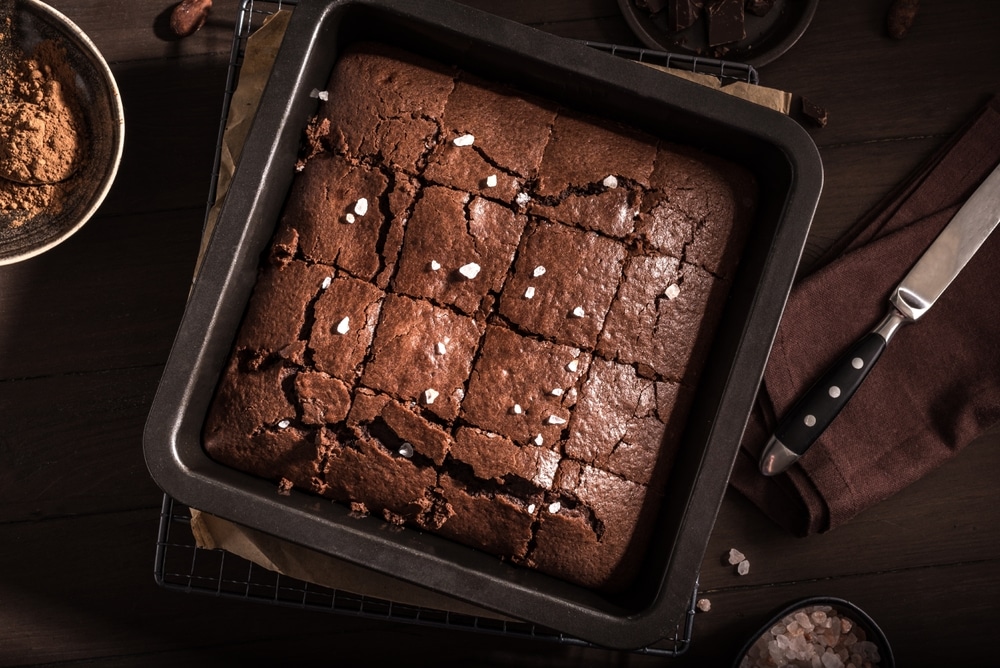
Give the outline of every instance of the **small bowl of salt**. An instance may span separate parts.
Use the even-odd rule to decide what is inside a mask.
[[[853,603],[834,597],[811,597],[790,604],[773,616],[745,645],[737,656],[734,668],[769,668],[782,667],[827,668],[894,668],[895,664],[890,645],[884,633],[870,616]]]

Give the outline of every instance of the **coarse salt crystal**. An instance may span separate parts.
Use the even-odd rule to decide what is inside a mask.
[[[412,444],[408,442],[403,442],[398,450],[398,454],[405,458],[412,458],[414,451]]]
[[[522,414],[524,412],[523,411],[522,407],[518,404],[514,404],[511,410],[512,410],[513,414],[518,415]]]
[[[573,359],[566,365],[566,369],[571,372],[577,372],[579,367],[579,360]]]
[[[679,286],[675,282],[665,289],[664,294],[669,300],[675,299],[679,294],[680,290]]]
[[[424,400],[427,405],[433,404],[437,397],[440,396],[439,392],[432,388],[429,388],[424,391]]]
[[[521,192],[516,195],[515,199],[515,203],[522,207],[527,205],[530,201],[530,195],[524,192]]]
[[[543,265],[539,265],[534,268],[532,273],[533,277],[540,277],[546,273],[546,269]]]
[[[291,425],[290,420],[286,419],[283,419],[278,422],[276,426],[280,429],[285,429]]]
[[[702,598],[697,601],[696,607],[698,611],[703,612],[707,612],[711,610],[711,601],[707,598]]]
[[[552,503],[548,507],[548,511],[553,514],[558,512],[561,508],[561,503],[557,501]]]
[[[611,189],[617,188],[618,184],[617,178],[613,175],[609,175],[602,182],[605,187]]]
[[[350,324],[349,317],[344,317],[338,324],[336,328],[337,333],[342,334],[346,334],[350,329]]]
[[[492,174],[487,177],[486,182],[486,186],[490,188],[496,187],[498,183],[497,175]]]
[[[585,311],[582,306],[577,306],[571,312],[572,316],[578,318],[582,318],[586,315]]]
[[[535,512],[536,506],[534,503],[528,505],[527,510],[528,514],[532,514]]]
[[[551,415],[546,419],[547,424],[554,425],[561,425],[566,423],[567,421],[563,418],[557,415]]]
[[[435,260],[432,260],[429,266],[432,271],[436,271],[440,270],[441,266],[441,264]]]
[[[455,146],[464,147],[473,145],[475,138],[472,134],[465,134],[455,138],[453,142]]]
[[[328,276],[323,279],[323,280],[321,284],[321,290],[326,290],[331,285],[332,281],[332,277]]]
[[[542,446],[544,443],[544,439],[542,435],[543,434],[537,434],[535,438],[534,439],[534,443],[539,446]]]
[[[311,91],[310,96],[312,98],[317,98],[322,101],[329,101],[329,91],[321,91],[315,88]]]
[[[347,213],[345,216],[345,222],[349,224],[354,224],[356,219],[354,214],[352,213]]]
[[[442,342],[437,342],[435,349],[437,354],[442,355],[446,354],[447,350],[445,344]]]
[[[535,293],[535,288],[532,286],[528,286],[525,291],[524,296],[524,298],[528,299],[532,299],[534,297]]]
[[[554,388],[549,392],[553,396],[562,396],[564,392],[565,391],[561,388]]]
[[[480,265],[474,262],[464,265],[458,269],[459,273],[468,279],[474,279],[479,273],[481,269]]]
[[[367,198],[361,197],[356,201],[354,208],[354,213],[360,216],[365,216],[368,210],[369,204]]]
[[[742,576],[748,574],[750,569],[750,563],[747,559],[743,559],[737,566],[737,573]]]
[[[735,548],[731,548],[727,554],[726,560],[729,565],[736,565],[742,561],[746,558],[744,554]]]

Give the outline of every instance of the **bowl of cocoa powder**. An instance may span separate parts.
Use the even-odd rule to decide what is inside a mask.
[[[124,118],[119,90],[106,61],[88,37],[64,15],[39,0],[0,0],[0,265],[16,262],[38,255],[70,237],[92,217],[105,198],[117,174],[124,141]]]

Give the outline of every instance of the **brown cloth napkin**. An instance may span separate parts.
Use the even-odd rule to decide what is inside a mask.
[[[801,535],[828,531],[912,483],[960,452],[965,445],[1000,419],[1000,232],[993,234],[927,314],[916,323],[902,327],[849,404],[804,457],[785,473],[769,479],[758,472],[758,458],[777,420],[838,356],[885,315],[889,294],[972,192],[1000,161],[1000,99],[994,98],[935,158],[889,200],[859,222],[825,258],[828,262],[794,287],[780,326],[730,483],[778,523]]]

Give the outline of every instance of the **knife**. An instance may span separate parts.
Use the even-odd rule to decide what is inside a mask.
[[[902,325],[916,321],[927,312],[990,235],[1000,222],[1000,166],[997,166],[966,202],[914,265],[890,295],[888,312],[878,325],[860,339],[835,363],[822,376],[782,419],[763,451],[759,465],[761,472],[769,476],[783,472],[804,454],[844,407],[869,373],[891,339]]]

